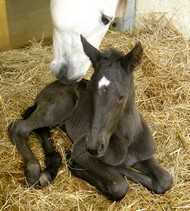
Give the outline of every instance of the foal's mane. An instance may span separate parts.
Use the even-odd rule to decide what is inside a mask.
[[[127,4],[127,0],[119,0],[118,3],[116,11],[116,17],[123,17],[124,16]]]
[[[113,48],[111,48],[107,50],[102,53],[103,54],[103,58],[108,61],[107,62],[108,65],[113,63],[119,60],[123,55],[124,54],[120,52]]]

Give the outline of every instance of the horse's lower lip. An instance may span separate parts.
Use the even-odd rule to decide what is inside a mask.
[[[66,77],[62,77],[57,79],[59,80],[63,83],[65,84],[76,83],[81,81],[83,77],[81,77],[74,79],[67,79]]]
[[[82,76],[78,78],[77,77],[76,82],[80,82],[81,81],[83,77]]]
[[[58,78],[60,77],[57,77],[60,82],[64,84],[76,83],[77,81],[76,80],[72,80],[68,79],[67,78],[62,76],[63,77]]]

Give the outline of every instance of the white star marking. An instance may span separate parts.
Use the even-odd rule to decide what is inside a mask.
[[[103,76],[98,83],[98,87],[99,89],[105,86],[107,87],[110,83],[110,79],[109,81],[105,76]]]

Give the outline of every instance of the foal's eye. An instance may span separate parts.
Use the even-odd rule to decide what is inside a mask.
[[[125,98],[125,96],[124,95],[120,95],[118,99],[119,102],[122,102]]]

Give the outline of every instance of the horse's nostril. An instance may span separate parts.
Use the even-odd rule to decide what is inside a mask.
[[[76,80],[69,79],[65,76],[64,72],[59,72],[56,76],[57,79],[64,84],[76,83]]]
[[[50,68],[53,74],[58,78],[60,78],[63,74],[66,78],[68,70],[68,66],[65,61],[64,59],[60,59],[56,60],[53,60],[50,65]]]
[[[63,84],[70,84],[70,83],[73,83],[73,81],[68,80],[66,77],[62,76],[60,78],[58,75],[57,78],[59,81],[62,82]],[[75,82],[75,81],[74,82]]]
[[[60,71],[66,73],[68,71],[68,67],[67,64],[63,63],[61,66]]]

